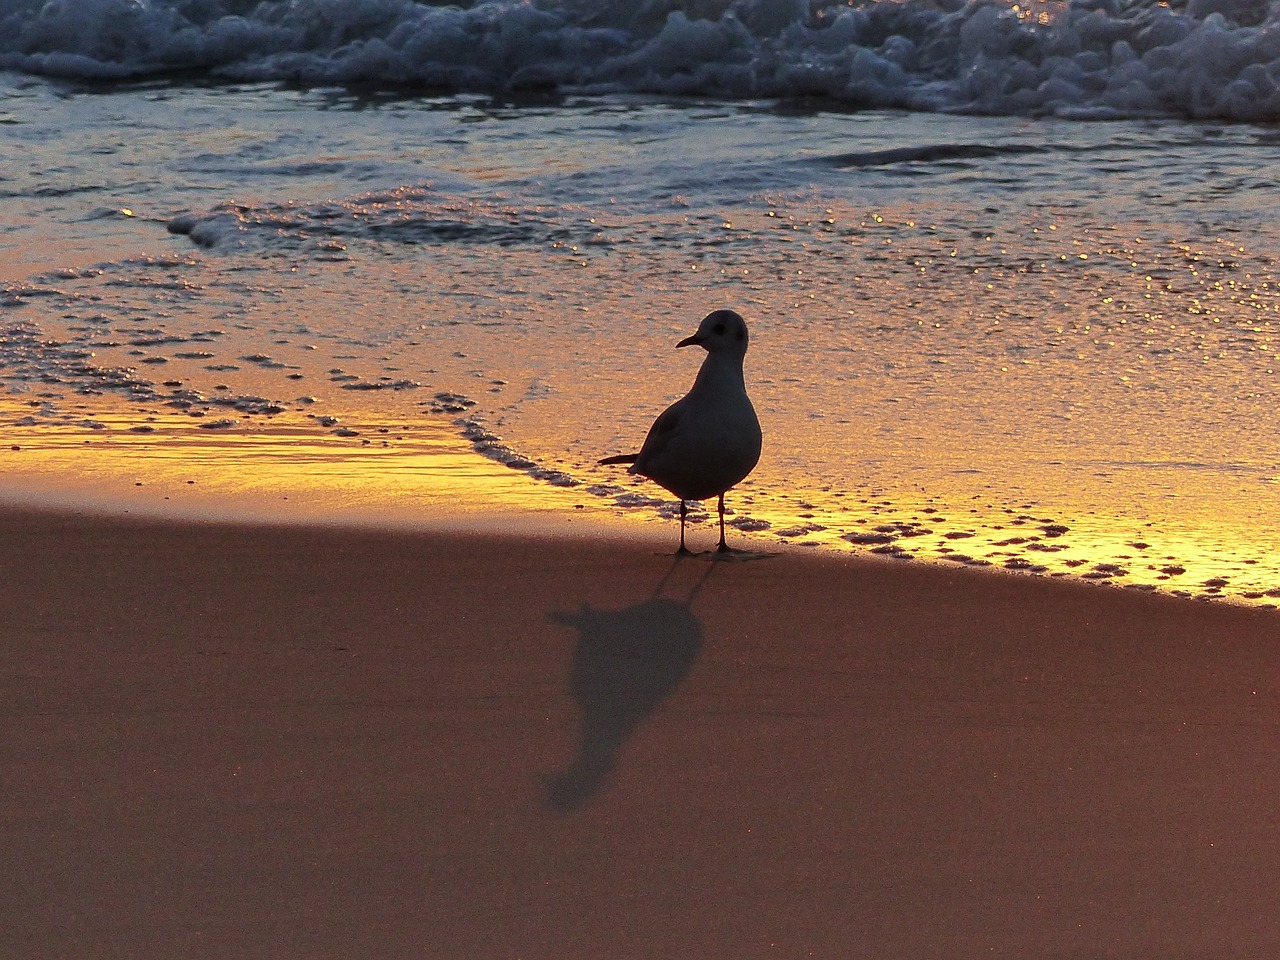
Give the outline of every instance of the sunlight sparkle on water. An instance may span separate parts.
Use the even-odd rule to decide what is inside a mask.
[[[673,348],[714,307],[738,308],[752,325],[746,375],[767,439],[760,467],[731,497],[732,522],[751,537],[1122,582],[1191,583],[1190,593],[1241,596],[1275,589],[1278,436],[1274,430],[1277,234],[1255,200],[1274,185],[1272,132],[1142,120],[1109,124],[785,108],[764,102],[687,104],[609,97],[528,109],[474,99],[290,104],[291,139],[268,131],[260,106],[274,90],[183,91],[183,107],[113,98],[139,111],[141,140],[110,154],[59,157],[70,178],[121,165],[101,192],[101,215],[59,248],[79,252],[80,234],[119,239],[128,256],[68,254],[89,265],[24,277],[3,291],[5,385],[45,431],[125,399],[143,428],[154,415],[235,421],[220,436],[248,451],[258,437],[296,430],[295,447],[369,440],[368,424],[442,428],[504,466],[505,477],[541,489],[534,476],[581,482],[587,504],[652,516],[674,509],[662,490],[596,465],[601,456],[636,449],[657,412],[688,389],[700,359]],[[325,479],[356,499],[365,485],[388,500],[415,495],[378,474],[398,453],[349,460]],[[174,189],[135,176],[140,159],[164,155],[187,178]],[[49,162],[16,166],[17,188],[39,198]],[[38,116],[56,118],[86,101],[47,97]],[[187,138],[194,108],[221,137]],[[218,457],[219,443],[186,446],[193,455]],[[61,220],[28,216],[33,232]],[[1052,12],[1052,4],[1019,4],[1019,11]]]

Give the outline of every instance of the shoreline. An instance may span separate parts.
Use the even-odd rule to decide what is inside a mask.
[[[210,431],[180,415],[150,415],[142,429],[127,407],[118,421],[109,413],[91,422],[98,427],[34,425],[7,429],[11,443],[0,446],[0,507],[174,522],[401,531],[500,533],[556,537],[603,536],[648,543],[663,551],[676,536],[675,506],[652,498],[670,496],[655,485],[556,484],[482,453],[456,424],[425,418],[411,427],[368,420],[349,438],[311,430],[289,422],[253,424],[249,430]],[[862,528],[869,532],[832,539],[806,532],[790,538],[774,524],[759,522],[760,506],[749,486],[737,494],[747,504],[743,527],[732,526],[731,544],[748,551],[818,553],[850,560],[874,559],[895,566],[962,567],[982,574],[1011,575],[1271,610],[1280,605],[1280,588],[1231,588],[1230,579],[1209,579],[1193,589],[1195,563],[1150,557],[1155,579],[1137,577],[1137,567],[1069,560],[1058,570],[1019,559],[1001,561],[1000,546],[1030,541],[1031,549],[1058,550],[1056,526],[1027,514],[974,540],[943,539],[937,553],[912,554],[893,539],[920,535],[900,522]],[[715,510],[695,503],[689,513],[691,547],[697,550],[714,542]],[[930,521],[928,508],[910,522],[920,528]],[[527,461],[501,447],[518,464]],[[943,538],[974,536],[956,531]]]
[[[411,426],[370,421],[345,437],[285,420],[252,425],[246,430],[213,429],[180,414],[151,413],[142,424],[125,406],[119,412],[106,406],[87,426],[34,424],[9,429],[0,457],[5,472],[0,484],[0,506],[174,522],[396,530],[522,530],[549,535],[590,515],[594,524],[621,532],[632,525],[582,490],[543,483],[477,452],[458,430],[443,420],[423,419]]]
[[[7,624],[2,631],[5,703],[7,919],[0,946],[12,956],[437,958],[799,957],[1189,953],[1244,958],[1280,947],[1272,912],[1280,869],[1270,785],[1280,772],[1272,742],[1280,717],[1275,613],[1053,580],[794,550],[738,562],[672,555],[594,531],[567,538],[520,534],[272,526],[82,515],[0,506]]]
[[[185,522],[313,526],[369,530],[500,532],[559,537],[604,536],[647,542],[665,550],[676,535],[675,504],[663,502],[669,495],[652,483],[620,485],[616,482],[561,484],[537,478],[539,468],[499,443],[499,458],[488,457],[458,424],[439,418],[380,420],[370,412],[355,420],[359,430],[322,431],[287,418],[218,430],[182,414],[152,409],[143,421],[127,404],[98,398],[95,418],[25,424],[15,415],[0,449],[0,506]],[[1120,563],[1093,563],[1075,558],[1076,551],[1060,554],[1065,527],[1027,513],[975,535],[961,523],[942,523],[936,507],[923,507],[907,523],[878,516],[875,504],[857,532],[835,537],[807,520],[788,532],[797,517],[774,514],[748,483],[730,498],[730,514],[737,499],[743,526],[731,522],[731,543],[748,551],[818,553],[850,560],[874,558],[896,565],[968,568],[982,573],[1074,582],[1122,590],[1274,610],[1280,601],[1280,586],[1232,582],[1235,576],[1198,580],[1205,572],[1185,555],[1147,549],[1147,543],[1116,541]],[[715,514],[704,503],[690,508],[690,543],[696,550],[714,541]],[[916,543],[937,526],[938,547]],[[1038,563],[1054,555],[1063,558],[1055,568]],[[1238,572],[1248,571],[1255,560],[1244,558]],[[0,412],[20,409],[12,398]]]

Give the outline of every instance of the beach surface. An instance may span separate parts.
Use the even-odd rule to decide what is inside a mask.
[[[670,556],[671,525],[618,530],[552,520],[512,532],[189,520],[19,506],[0,506],[3,822],[0,955],[29,958],[615,958],[1262,957],[1280,950],[1279,651],[1276,612],[1008,573],[784,549],[723,559]]]
[[[1280,175],[1277,27],[1250,3],[695,3],[102,2],[16,5],[0,22],[0,437],[0,960],[752,960],[824,957],[836,960],[1252,960],[1280,956],[1280,533],[1280,432],[1280,226],[1265,203]],[[752,327],[746,379],[767,439],[761,465],[730,494],[732,556],[675,557],[677,502],[601,458],[636,450],[659,411],[687,390],[700,358],[674,348],[716,307],[739,309]],[[713,511],[691,515],[690,545],[714,544]]]

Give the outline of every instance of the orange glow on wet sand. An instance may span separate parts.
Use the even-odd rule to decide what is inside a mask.
[[[429,420],[412,426],[365,426],[360,438],[339,437],[285,422],[258,425],[253,432],[204,428],[181,414],[152,416],[141,426],[135,412],[122,403],[113,414],[108,405],[95,411],[94,428],[77,423],[55,428],[37,425],[8,427],[2,453],[8,494],[24,501],[80,505],[153,515],[366,525],[466,525],[482,518],[571,516],[588,508],[574,492],[545,484],[477,454],[453,427]],[[12,410],[12,401],[0,405],[0,416]]]

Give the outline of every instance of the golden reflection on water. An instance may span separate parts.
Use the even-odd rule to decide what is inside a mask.
[[[843,548],[900,560],[922,560],[1047,576],[1081,579],[1103,585],[1162,592],[1201,599],[1220,598],[1266,606],[1280,603],[1280,551],[1268,548],[1270,530],[1243,532],[1255,522],[1249,510],[1237,517],[1215,507],[1211,498],[1203,498],[1204,524],[1197,528],[1194,508],[1179,522],[1108,515],[1105,498],[1082,482],[1078,501],[1053,507],[1034,501],[1020,502],[974,496],[972,487],[958,482],[952,487],[931,489],[927,497],[879,490],[865,496],[846,496],[838,506],[819,497],[797,502],[771,502],[756,493],[737,503],[754,520],[769,519],[772,533],[791,543],[822,548]]]
[[[364,420],[358,436],[334,436],[307,425],[284,421],[255,424],[251,431],[202,428],[188,416],[151,413],[141,425],[136,410],[104,400],[94,412],[95,429],[78,422],[57,426],[38,424],[4,427],[4,474],[9,491],[38,500],[97,503],[144,512],[282,519],[292,516],[314,521],[360,523],[370,521],[410,524],[426,519],[473,514],[549,513],[574,509],[570,494],[476,454],[451,425],[427,420],[410,428],[377,425],[377,420]],[[0,402],[0,421],[19,422],[13,404]]]
[[[668,527],[675,542],[674,502],[657,485],[617,472],[578,477],[586,484],[568,489],[540,481],[478,454],[451,423],[440,420],[388,423],[376,411],[348,412],[343,422],[360,428],[345,436],[283,417],[231,429],[208,429],[189,416],[152,410],[141,423],[137,409],[120,400],[96,399],[93,420],[23,423],[25,408],[13,401],[0,401],[5,479],[9,493],[37,501],[92,504],[144,514],[404,526],[450,525],[503,526],[513,518],[589,516],[594,523],[645,516],[659,539]],[[786,544],[1021,573],[1089,580],[1105,585],[1272,605],[1280,598],[1280,553],[1246,536],[1230,542],[1205,534],[1258,525],[1248,500],[1215,495],[1218,485],[1174,491],[1188,526],[1112,517],[1103,511],[1110,472],[1079,478],[1077,502],[1054,509],[1034,500],[975,496],[970,470],[947,488],[905,495],[901,485],[857,494],[817,490],[802,499],[760,491],[751,478],[729,493],[731,540],[758,548]],[[714,544],[714,501],[691,513],[690,543],[699,550]],[[642,509],[620,506],[619,493],[640,494]],[[1198,510],[1206,515],[1203,531],[1193,525]]]

